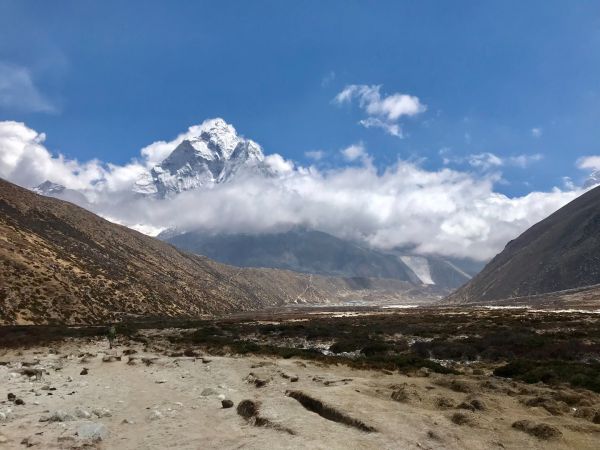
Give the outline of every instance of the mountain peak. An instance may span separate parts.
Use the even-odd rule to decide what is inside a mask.
[[[64,192],[66,188],[62,184],[55,183],[49,180],[48,179],[34,188],[33,187],[33,191],[41,195],[49,196],[56,195],[60,194]]]
[[[211,187],[216,184],[229,181],[237,172],[245,170],[256,171],[264,171],[268,170],[264,162],[264,155],[261,148],[256,142],[239,136],[233,126],[220,118],[214,118],[206,121],[194,130],[198,133],[184,140],[160,163],[141,176],[134,185],[134,191],[141,194],[156,196],[160,198],[168,197],[181,192],[204,187]]]
[[[586,189],[597,185],[600,184],[600,170],[598,169],[592,172],[586,179],[583,187]]]

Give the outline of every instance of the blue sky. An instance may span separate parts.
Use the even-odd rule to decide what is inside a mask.
[[[505,180],[496,189],[511,196],[548,188],[561,184],[563,175],[579,181],[586,175],[574,165],[579,157],[600,153],[600,3],[579,1],[430,2],[284,1],[137,2],[85,1],[40,2],[0,0],[0,65],[27,75],[36,94],[27,96],[31,104],[0,101],[0,120],[17,120],[46,135],[47,148],[84,161],[93,158],[122,164],[138,155],[141,147],[161,139],[169,139],[209,117],[222,116],[240,132],[260,143],[267,153],[276,152],[306,165],[305,151],[321,150],[331,157],[321,164],[339,164],[338,150],[362,141],[378,167],[385,167],[399,159],[425,159],[421,164],[430,171],[444,166],[443,157],[453,160],[449,164],[469,170],[469,154],[493,153],[504,159],[521,155],[538,155],[525,168],[508,163],[501,166]],[[404,138],[389,135],[379,128],[365,128],[357,123],[367,116],[355,100],[339,106],[333,99],[346,85],[381,85],[381,96],[400,93],[416,96],[427,109],[422,113],[398,119]]]

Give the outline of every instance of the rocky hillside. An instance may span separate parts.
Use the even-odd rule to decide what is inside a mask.
[[[576,289],[600,284],[600,186],[589,191],[529,229],[516,239],[508,243],[503,251],[495,257],[477,276],[446,299],[450,303],[476,303],[518,298],[522,302],[535,297],[537,303],[540,294],[545,294]],[[600,295],[597,299],[597,305],[600,304]]]
[[[0,179],[0,324],[33,323],[97,323],[129,317],[159,316],[178,317],[196,317],[203,314],[215,314],[283,305],[287,303],[324,303],[348,299],[381,298],[389,294],[389,299],[435,298],[439,292],[416,292],[413,286],[394,280],[345,279],[313,276],[280,270],[236,268],[217,263],[206,258],[185,253],[166,243],[105,220],[68,202],[39,195]]]

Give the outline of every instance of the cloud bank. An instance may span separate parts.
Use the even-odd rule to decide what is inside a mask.
[[[185,192],[171,199],[161,200],[134,195],[131,190],[136,179],[148,167],[165,157],[184,137],[193,135],[202,125],[193,126],[173,140],[154,143],[142,149],[139,158],[123,166],[97,161],[81,162],[52,154],[44,145],[44,135],[19,122],[0,122],[0,176],[23,186],[32,187],[48,179],[84,194],[86,199],[81,205],[111,220],[151,234],[167,228],[176,228],[182,231],[201,228],[211,232],[238,232],[257,233],[304,225],[342,237],[360,241],[377,248],[409,247],[418,252],[473,258],[483,260],[492,257],[510,240],[583,192],[580,188],[564,189],[555,188],[549,192],[534,192],[521,197],[510,198],[493,190],[501,175],[495,172],[461,171],[446,167],[436,171],[426,170],[416,163],[399,160],[382,171],[376,169],[364,144],[353,144],[340,152],[349,164],[330,170],[299,166],[277,154],[268,155],[265,160],[277,172],[276,176],[243,176],[210,189]],[[488,156],[484,160],[495,161]]]

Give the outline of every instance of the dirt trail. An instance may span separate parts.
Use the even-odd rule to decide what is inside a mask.
[[[0,410],[6,417],[0,416],[0,448],[79,448],[134,449],[264,448],[359,449],[478,449],[487,448],[532,449],[599,448],[600,426],[569,413],[554,416],[544,408],[525,405],[522,399],[551,393],[548,388],[512,383],[487,376],[458,377],[438,375],[414,376],[357,370],[342,366],[325,366],[314,362],[260,357],[169,357],[160,352],[143,352],[143,345],[120,346],[110,354],[104,341],[68,341],[56,347],[57,354],[49,353],[49,348],[30,349],[21,352],[0,350]],[[368,432],[330,420],[306,408],[287,392],[301,392],[343,415],[348,416],[376,430]],[[560,436],[544,440],[511,425],[518,419],[547,424],[559,431]],[[261,418],[273,426],[256,426],[262,423],[239,416],[235,407],[246,398],[259,404]],[[47,369],[40,381],[16,372],[28,367]],[[25,403],[20,406],[8,400],[9,392]],[[43,421],[58,412],[65,421]],[[222,399],[233,400],[234,407],[222,408]],[[126,349],[137,350],[136,354],[124,355]],[[39,364],[23,366],[37,360]]]

